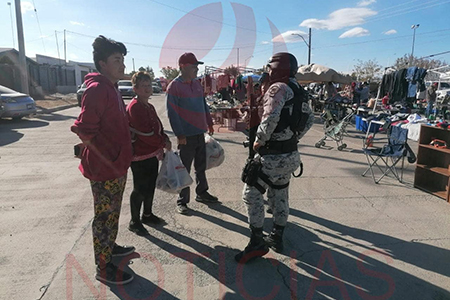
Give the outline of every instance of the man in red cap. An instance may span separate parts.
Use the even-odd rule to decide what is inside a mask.
[[[211,136],[214,132],[213,125],[209,110],[204,97],[204,92],[199,80],[197,80],[198,65],[204,63],[198,60],[193,53],[185,53],[179,57],[179,65],[181,74],[170,83],[166,92],[166,101],[169,120],[173,131],[177,138],[180,157],[189,173],[193,161],[196,177],[196,196],[195,200],[199,202],[218,203],[218,198],[208,193],[208,183],[206,177],[206,150],[204,134],[207,130]],[[181,191],[177,200],[177,212],[184,214],[188,213],[187,205],[190,201],[190,188],[188,187]]]

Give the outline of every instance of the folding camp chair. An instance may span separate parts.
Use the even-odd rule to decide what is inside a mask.
[[[370,169],[371,174],[375,183],[379,183],[379,181],[390,173],[400,182],[403,182],[403,176],[404,160],[405,156],[408,156],[408,161],[412,163],[415,162],[415,156],[407,144],[408,129],[401,128],[400,126],[390,126],[387,132],[388,134],[388,143],[381,148],[374,148],[368,147],[362,148],[365,154],[368,162],[369,167],[361,176],[365,176]],[[381,171],[382,175],[377,180],[375,177],[374,168],[375,166]],[[401,166],[400,170],[397,169],[397,165],[401,160]]]

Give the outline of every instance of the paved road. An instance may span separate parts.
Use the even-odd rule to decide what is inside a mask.
[[[335,149],[315,149],[314,145],[323,133],[320,125],[316,124],[303,140],[300,149],[305,167],[303,178],[292,180],[290,188],[291,215],[286,233],[286,254],[270,253],[267,259],[261,259],[240,269],[233,259],[234,254],[246,245],[248,233],[245,208],[241,200],[242,184],[239,177],[247,152],[241,145],[243,134],[219,132],[216,136],[227,152],[223,166],[207,171],[211,192],[219,196],[222,205],[191,204],[193,215],[183,216],[175,213],[175,196],[156,191],[155,213],[163,218],[167,224],[149,229],[151,235],[147,238],[135,236],[126,229],[130,217],[128,201],[132,185],[130,172],[124,199],[118,242],[136,246],[137,254],[125,261],[118,261],[134,272],[137,280],[123,288],[104,286],[93,279],[94,270],[91,240],[92,201],[88,181],[77,171],[78,161],[72,157],[73,146],[79,140],[68,130],[79,112],[78,107],[19,121],[0,120],[0,299],[10,300],[37,299],[331,299],[450,299],[450,205],[445,201],[412,188],[413,166],[407,165],[404,185],[388,178],[376,186],[370,178],[360,176],[366,166],[365,158],[360,151],[359,133],[352,131],[346,141],[350,149],[340,152]],[[163,98],[155,95],[152,100],[168,130]],[[268,232],[271,223],[268,217],[265,226]]]

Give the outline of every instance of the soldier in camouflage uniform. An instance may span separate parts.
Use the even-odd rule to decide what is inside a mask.
[[[263,188],[268,190],[267,194],[269,205],[273,212],[273,229],[269,236],[263,239],[264,205],[263,195],[256,187],[245,184],[243,192],[243,200],[247,207],[251,234],[250,241],[246,248],[235,256],[236,260],[241,263],[266,254],[269,247],[278,252],[283,250],[282,236],[289,214],[289,205],[288,186],[291,175],[300,165],[300,156],[297,150],[297,142],[312,126],[315,117],[306,101],[302,105],[302,115],[306,115],[306,124],[304,130],[296,135],[289,127],[277,131],[284,103],[294,97],[294,91],[288,84],[297,88],[301,89],[295,79],[298,67],[296,58],[292,54],[286,53],[278,53],[273,55],[268,64],[270,80],[270,86],[263,98],[264,109],[261,121],[258,127],[253,148],[258,153],[254,159],[260,161],[262,165],[262,171],[268,178],[273,185],[268,184],[259,178],[258,182]],[[288,142],[294,140],[294,146],[290,152],[276,153],[263,154],[262,149],[270,143]]]

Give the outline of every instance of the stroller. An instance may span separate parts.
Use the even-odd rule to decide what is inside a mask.
[[[335,141],[337,144],[339,152],[348,146],[342,141],[346,134],[347,136],[346,127],[350,122],[356,111],[352,109],[350,113],[346,114],[348,106],[352,102],[349,99],[340,97],[334,97],[326,101],[325,112],[321,114],[321,117],[324,122],[324,137],[315,144],[315,147],[319,148],[325,145],[325,141],[328,139]]]

